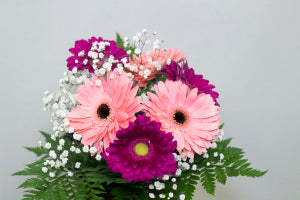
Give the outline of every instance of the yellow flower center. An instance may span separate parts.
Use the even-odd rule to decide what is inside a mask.
[[[141,156],[145,156],[149,153],[149,149],[148,145],[142,142],[137,143],[134,147],[134,150],[137,155]]]

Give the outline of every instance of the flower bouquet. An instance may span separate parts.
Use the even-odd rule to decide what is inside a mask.
[[[105,40],[100,37],[93,37],[87,40],[78,40],[70,50],[71,55],[67,60],[68,70],[59,81],[59,91],[52,93],[46,91],[43,99],[44,109],[50,112],[53,125],[53,133],[40,132],[45,138],[45,142],[40,141],[38,147],[25,147],[40,159],[28,165],[25,169],[14,174],[31,176],[18,187],[24,189],[24,199],[48,199],[52,200],[65,199],[145,200],[150,199],[192,199],[198,181],[208,193],[214,194],[216,181],[225,184],[228,177],[239,176],[259,177],[267,173],[252,168],[245,157],[243,150],[229,145],[231,139],[223,139],[223,126],[220,122],[218,96],[214,86],[188,66],[187,58],[179,50],[162,48],[163,42],[157,38],[156,32],[150,33],[145,29],[134,36],[132,40],[126,37],[122,39],[118,33],[116,41]]]

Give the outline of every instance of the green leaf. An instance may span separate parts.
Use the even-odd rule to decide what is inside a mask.
[[[216,174],[216,180],[221,183],[224,184],[226,183],[227,177],[225,171],[222,167],[218,166],[217,165],[215,170]]]
[[[18,188],[32,188],[39,189],[43,187],[43,185],[47,183],[46,181],[45,183],[45,181],[38,178],[30,178],[28,179],[21,184]]]
[[[119,33],[116,33],[116,45],[117,47],[121,47],[124,48],[123,42],[124,44],[124,42]]]
[[[32,152],[38,156],[40,156],[48,152],[42,147],[25,147],[26,150],[27,148],[27,150]]]
[[[215,178],[214,171],[211,169],[205,169],[205,167],[202,171],[204,172],[201,175],[201,180],[203,188],[210,194],[214,195],[215,189]]]
[[[227,175],[231,177],[234,176],[239,176],[240,174],[239,170],[236,169],[232,167],[226,167],[226,171]]]
[[[50,142],[51,140],[51,135],[45,132],[41,131],[40,132],[44,137],[46,142]]]
[[[267,173],[267,169],[266,171],[261,171],[256,169],[250,168],[249,168],[242,170],[240,173],[241,177],[242,176],[254,177],[252,178],[256,177],[260,177]]]
[[[124,47],[124,41],[118,32],[117,34],[116,32],[116,43],[117,47],[121,47],[122,48],[127,52],[129,50],[131,51],[130,56],[131,60],[133,58],[135,47],[129,46],[129,45],[126,47]]]
[[[219,127],[219,129],[222,129],[224,127],[224,123],[222,123]]]

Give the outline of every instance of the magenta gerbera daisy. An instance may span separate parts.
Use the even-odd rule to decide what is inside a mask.
[[[71,70],[76,67],[78,70],[89,69],[90,72],[94,72],[94,71],[103,67],[109,68],[113,69],[119,65],[120,66],[124,67],[124,62],[120,61],[124,58],[129,57],[123,48],[116,46],[116,41],[103,40],[100,36],[99,38],[93,37],[87,41],[82,39],[75,42],[75,46],[68,50],[74,55],[67,58],[67,67]]]
[[[206,151],[207,148],[211,147],[211,142],[216,140],[216,136],[219,132],[220,120],[219,122],[218,108],[210,95],[202,93],[203,94],[198,94],[198,89],[196,88],[190,90],[188,86],[180,81],[174,81],[166,80],[166,82],[159,82],[155,87],[156,94],[148,92],[148,95],[151,101],[144,101],[145,108],[148,116],[150,116],[152,120],[158,121],[162,123],[161,129],[167,132],[172,132],[174,137],[177,142],[177,150],[181,153],[185,153],[187,157],[194,158],[194,152],[201,154]]]
[[[175,173],[177,169],[177,165],[174,159],[174,155],[172,154],[176,148],[176,141],[173,141],[173,137],[171,133],[166,133],[160,129],[161,123],[154,121],[150,121],[150,118],[140,114],[137,117],[135,123],[130,122],[128,129],[122,129],[117,132],[117,140],[114,141],[106,151],[108,155],[103,154],[109,169],[116,173],[121,173],[124,179],[130,182],[144,181],[150,183],[154,177],[162,178],[165,175],[171,175]]]
[[[196,75],[193,68],[189,68],[188,63],[184,61],[181,65],[176,62],[172,61],[170,65],[168,65],[163,69],[162,74],[166,76],[169,80],[175,81],[180,80],[191,88],[191,89],[196,88],[198,89],[198,94],[203,93],[208,94],[212,97],[215,102],[216,105],[219,106],[219,104],[217,101],[219,94],[215,91],[212,90],[216,87],[214,85],[210,84],[209,85],[209,81],[203,78],[203,75]]]
[[[142,107],[140,98],[136,97],[138,86],[132,88],[133,81],[124,73],[120,75],[111,72],[106,78],[99,78],[95,76],[91,79],[86,79],[85,84],[78,87],[78,92],[75,96],[76,100],[81,104],[73,109],[71,112],[66,115],[70,122],[70,127],[73,127],[76,133],[80,134],[82,137],[81,144],[93,146],[97,148],[98,154],[102,152],[102,147],[107,148],[111,142],[115,139],[117,131],[121,128],[127,128],[129,123],[135,120],[135,113],[141,111]]]

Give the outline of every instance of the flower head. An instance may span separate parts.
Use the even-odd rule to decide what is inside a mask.
[[[155,121],[150,121],[150,118],[143,115],[138,115],[135,123],[130,122],[128,129],[122,129],[117,132],[117,140],[114,141],[107,150],[108,155],[103,156],[107,162],[108,168],[117,173],[121,173],[124,179],[125,179],[129,182],[134,181],[143,181],[150,183],[153,178],[156,177],[162,178],[166,174],[174,174],[177,169],[177,165],[174,159],[174,155],[172,154],[176,148],[176,141],[173,141],[173,137],[171,133],[166,133],[160,130],[161,124]]]
[[[94,146],[97,150],[97,154],[101,153],[102,147],[107,148],[110,142],[113,142],[116,136],[116,132],[121,128],[127,128],[129,123],[130,122],[135,120],[135,113],[139,112],[142,108],[141,101],[136,95],[138,88],[137,86],[132,88],[133,81],[125,74],[119,75],[115,73],[112,73],[105,78],[99,78],[95,76],[91,79],[86,79],[85,84],[78,87],[78,94],[75,95],[76,100],[81,104],[73,109],[73,110],[66,115],[70,122],[70,126],[73,127],[76,133],[82,136],[81,144],[85,145]]]
[[[68,68],[72,71],[75,66],[78,70],[89,69],[90,73],[103,67],[108,71],[113,70],[118,65],[123,67],[124,63],[120,61],[124,58],[128,57],[128,55],[123,48],[116,46],[116,41],[103,40],[100,36],[99,38],[93,37],[88,40],[89,41],[83,40],[79,40],[75,42],[75,46],[68,50],[74,55],[67,58],[67,64]]]
[[[186,59],[181,52],[176,49],[169,49],[165,51],[163,48],[157,50],[151,51],[148,53],[143,53],[137,56],[135,54],[129,64],[130,67],[127,68],[127,71],[131,72],[135,77],[135,80],[139,81],[139,86],[144,86],[148,84],[149,80],[155,78],[155,75],[160,73],[160,71],[164,68],[167,63],[168,59],[169,60],[176,62],[181,62],[185,60]]]
[[[155,87],[156,94],[149,92],[147,93],[151,101],[144,101],[145,108],[149,117],[153,120],[159,121],[163,124],[161,129],[167,132],[172,132],[174,137],[177,142],[177,149],[180,153],[184,153],[187,157],[192,158],[194,157],[194,152],[200,154],[207,151],[205,150],[211,146],[211,142],[216,140],[216,136],[219,132],[219,127],[220,123],[219,120],[218,109],[210,95],[204,94],[198,94],[198,89],[196,88],[190,90],[187,85],[179,81],[174,82],[166,79],[166,82],[159,82]]]
[[[204,79],[202,75],[196,75],[194,72],[193,68],[189,68],[188,63],[184,61],[181,65],[176,62],[171,62],[171,64],[166,66],[163,70],[162,73],[163,75],[167,76],[167,78],[173,81],[175,81],[180,80],[191,88],[191,89],[196,88],[198,89],[198,94],[203,93],[208,94],[212,97],[215,102],[216,105],[219,106],[217,99],[219,95],[217,92],[216,92],[212,90],[216,87],[215,86],[211,84],[210,85],[208,80]]]

